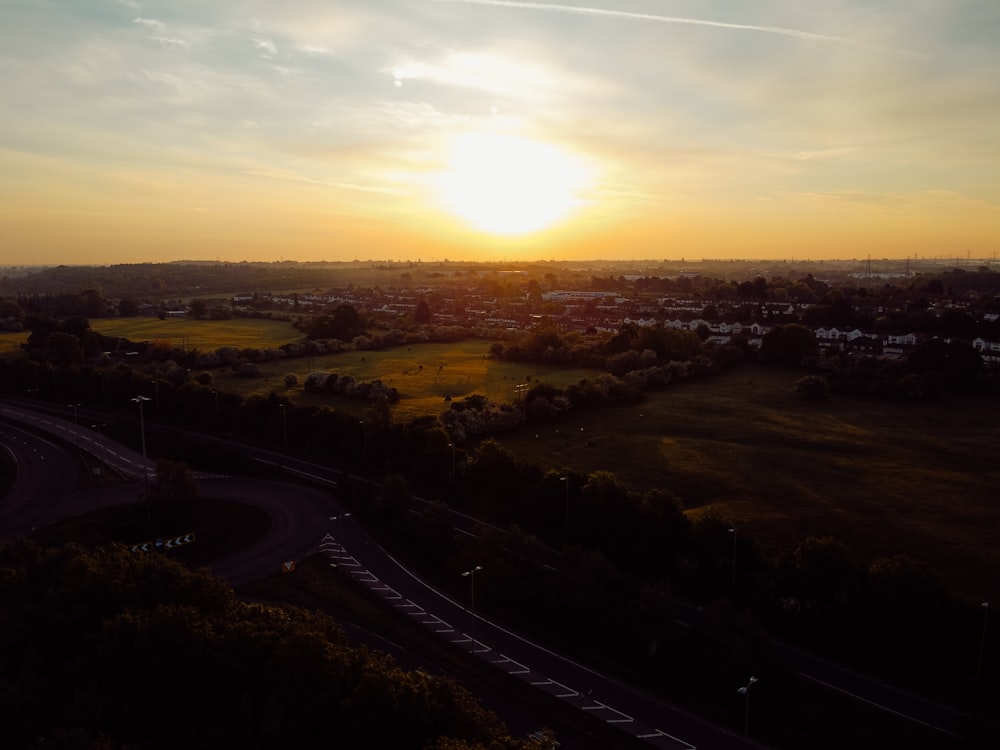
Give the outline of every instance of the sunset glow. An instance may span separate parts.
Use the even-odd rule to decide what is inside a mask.
[[[6,3],[0,10],[0,89],[6,115],[0,119],[0,244],[4,258],[42,263],[110,263],[170,259],[303,260],[536,257],[578,259],[601,257],[995,257],[1000,248],[1000,45],[1000,3],[936,0],[917,4],[836,0],[824,4],[638,0],[594,3],[455,0],[344,2],[225,0],[209,4],[132,0],[53,3]]]
[[[509,135],[478,133],[461,136],[455,144],[447,172],[442,177],[442,195],[446,208],[482,231],[499,235],[519,235],[542,230],[561,220],[580,204],[576,194],[585,180],[584,170],[556,148]]]

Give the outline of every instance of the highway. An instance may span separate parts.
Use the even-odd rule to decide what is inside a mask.
[[[203,495],[250,504],[266,511],[273,521],[269,533],[255,544],[213,564],[212,571],[236,585],[258,579],[279,569],[282,563],[320,551],[358,583],[432,633],[494,668],[595,719],[613,726],[644,746],[658,748],[735,748],[748,746],[743,736],[707,722],[672,705],[560,655],[470,611],[470,602],[457,602],[434,589],[381,548],[329,492],[293,484],[199,474]],[[139,495],[135,484],[81,493],[75,489],[75,467],[59,446],[8,423],[3,426],[3,442],[20,469],[9,494],[0,505],[0,538],[13,538],[64,517],[115,504],[134,502]],[[806,679],[946,735],[963,735],[969,720],[965,714],[921,696],[882,683],[785,644],[773,640],[772,653],[786,666],[792,666]],[[0,417],[30,423],[76,445],[127,476],[142,478],[143,457],[80,424],[0,403]],[[333,487],[340,473],[260,449],[245,447],[245,452]],[[478,521],[456,513],[454,523],[459,532],[476,534]],[[695,608],[681,609],[681,616],[693,623],[701,616]],[[29,498],[57,498],[54,502],[40,503]]]

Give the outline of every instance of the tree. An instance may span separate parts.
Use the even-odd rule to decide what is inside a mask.
[[[414,319],[416,323],[425,324],[431,322],[431,312],[428,304],[425,299],[420,299],[417,303],[414,315]]]
[[[138,315],[139,309],[138,303],[133,298],[123,298],[119,301],[118,308],[118,314],[123,317],[133,317]]]
[[[331,337],[344,341],[351,341],[355,338],[365,333],[364,324],[358,312],[352,305],[342,304],[334,309],[330,322],[330,329]]]
[[[824,398],[827,394],[829,390],[829,386],[825,378],[815,375],[807,375],[797,380],[793,385],[793,388],[796,393],[801,396],[808,399],[816,400]]]
[[[805,357],[814,354],[818,351],[818,343],[814,332],[807,327],[797,323],[790,323],[777,326],[769,331],[763,336],[760,351],[761,358],[765,361],[773,363],[794,366],[800,365]]]
[[[206,301],[202,299],[192,299],[190,303],[188,314],[198,320],[204,319],[208,312],[208,305]]]
[[[46,336],[44,353],[47,361],[59,367],[82,363],[84,351],[79,338],[69,333],[59,331],[55,331]]]
[[[157,460],[156,471],[156,478],[150,489],[151,500],[158,502],[179,504],[193,500],[199,497],[199,487],[193,474],[185,463],[162,458]]]

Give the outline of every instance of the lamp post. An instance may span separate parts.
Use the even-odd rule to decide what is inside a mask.
[[[143,466],[144,492],[147,504],[147,516],[149,512],[149,505],[150,499],[148,489],[148,475],[146,445],[144,425],[144,416],[143,403],[152,400],[148,397],[140,395],[129,399],[133,402],[138,404],[140,419],[141,449],[142,447]]]
[[[737,539],[736,535],[737,531],[735,527],[727,529],[732,536],[732,562],[731,569],[733,594],[735,594],[736,588],[736,558],[737,546],[736,548]]]
[[[983,622],[981,634],[979,651],[977,663],[976,678],[978,682],[981,673],[985,647],[989,609],[989,602],[982,602],[981,607],[983,610]]]
[[[351,511],[335,515],[329,516],[329,522],[337,522],[342,521],[352,515]],[[338,524],[340,528],[339,542],[343,545],[344,541],[344,537],[346,534],[345,528],[343,524]]]
[[[745,696],[745,711],[744,734],[744,739],[748,740],[749,716],[749,699],[751,686],[757,682],[758,678],[751,676],[748,681],[747,685],[743,686],[738,689],[738,693]]]
[[[470,650],[475,651],[475,622],[474,599],[474,587],[475,573],[483,569],[481,565],[476,566],[462,573],[461,576],[470,578],[470,605],[469,609],[471,618],[471,624],[470,633],[471,643]]]
[[[219,392],[213,389],[211,392],[214,396],[215,418],[216,430],[219,431],[221,430],[220,416],[219,399]]]
[[[568,534],[569,518],[569,494],[570,484],[568,476],[561,476],[559,481],[565,483],[565,526]]]
[[[455,482],[455,444],[449,441],[448,446],[451,450],[450,480],[450,484],[453,486]]]
[[[362,461],[362,468],[366,465],[367,456],[366,433],[365,424],[364,420],[359,420],[359,424],[361,431]]]
[[[282,418],[282,433],[283,439],[282,443],[283,447],[287,447],[287,412],[285,404],[279,403],[278,405],[281,410]]]

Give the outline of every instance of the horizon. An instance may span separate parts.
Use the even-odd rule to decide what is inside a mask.
[[[1000,94],[1000,51],[992,35],[1000,23],[1000,5],[969,2],[890,3],[837,0],[820,8],[777,0],[749,7],[720,2],[617,0],[541,3],[510,0],[344,1],[299,0],[279,6],[257,0],[201,3],[123,0],[92,5],[55,1],[0,7],[2,91],[9,115],[0,122],[0,244],[6,257],[31,258],[30,266],[197,262],[649,262],[704,262],[995,261],[1000,244]]]

